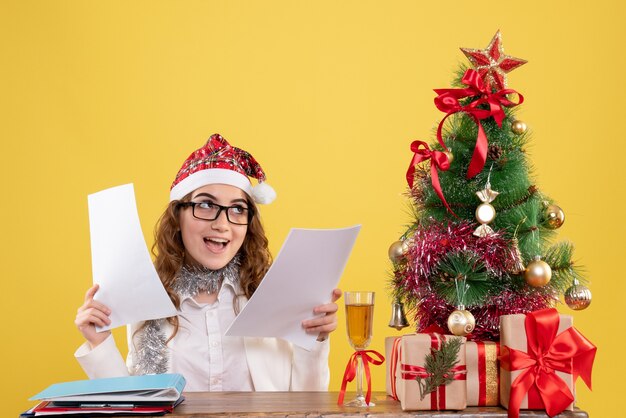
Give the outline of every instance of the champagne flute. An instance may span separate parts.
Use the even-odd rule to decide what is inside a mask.
[[[374,297],[374,292],[361,291],[355,292],[345,292],[344,297],[346,312],[347,332],[349,341],[352,347],[356,350],[365,350],[371,341],[373,321]],[[374,405],[372,402],[368,405],[365,400],[362,387],[363,369],[363,361],[360,355],[357,358],[356,389],[356,396],[353,400],[343,404],[347,406],[365,407]]]

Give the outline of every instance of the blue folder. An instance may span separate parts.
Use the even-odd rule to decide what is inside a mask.
[[[180,398],[186,383],[185,378],[179,374],[158,374],[150,375],[119,377],[75,381],[53,384],[43,391],[28,400],[44,400],[60,402],[173,402]]]

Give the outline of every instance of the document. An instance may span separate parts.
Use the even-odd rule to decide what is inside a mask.
[[[313,307],[330,302],[332,291],[338,284],[361,226],[357,225],[350,228],[321,230],[303,229],[291,229],[277,257],[253,295],[226,332],[226,336],[277,337],[287,340],[310,351],[316,343],[317,335],[307,334],[301,324],[303,320],[313,318]]]
[[[66,382],[53,384],[28,400],[44,400],[60,402],[154,402],[160,401],[165,402],[174,402],[179,399],[186,384],[185,378],[179,374],[158,374],[154,375],[131,376],[95,379]]]
[[[111,325],[97,328],[98,332],[140,321],[168,317],[176,314],[176,310],[165,290],[154,267],[143,236],[137,211],[133,185],[127,184],[121,186],[110,188],[88,196],[93,282],[99,284],[100,288],[94,298],[107,306],[111,309]]]
[[[95,403],[76,406],[66,406],[64,401],[61,405],[54,402],[47,401],[43,401],[30,410],[20,415],[20,418],[25,418],[47,416],[63,417],[74,416],[78,417],[119,416],[160,416],[173,412],[175,406],[183,401],[185,397],[181,397],[179,402],[175,402],[164,405],[140,405],[121,403],[105,404],[107,403]]]

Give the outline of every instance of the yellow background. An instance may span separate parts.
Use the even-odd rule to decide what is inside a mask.
[[[134,182],[142,225],[148,244],[152,244],[152,227],[167,203],[170,183],[184,159],[212,133],[219,132],[236,145],[248,150],[261,162],[279,198],[261,211],[275,254],[291,227],[328,228],[362,224],[362,230],[340,285],[345,290],[371,289],[377,291],[375,334],[371,347],[382,352],[384,337],[400,334],[387,327],[390,311],[387,249],[409,223],[404,174],[411,156],[408,147],[411,139],[428,139],[442,115],[433,105],[433,88],[447,87],[459,63],[466,61],[458,47],[483,48],[501,28],[506,52],[530,62],[509,75],[509,84],[527,98],[519,114],[535,135],[530,151],[538,186],[565,209],[567,220],[559,235],[576,243],[576,259],[586,266],[594,300],[589,310],[574,313],[576,326],[599,347],[594,373],[594,392],[578,386],[579,405],[595,416],[615,416],[624,377],[623,303],[626,293],[623,270],[625,229],[624,222],[624,7],[621,1],[534,1],[510,2],[392,1],[32,1],[0,1],[0,177],[2,181],[0,273],[2,280],[2,416],[14,416],[31,405],[27,398],[52,383],[85,377],[71,354],[82,341],[72,322],[91,280],[86,194],[128,182]],[[349,349],[345,336],[344,316],[341,312],[330,359],[332,390],[338,390]],[[374,368],[374,390],[384,390],[384,367]]]

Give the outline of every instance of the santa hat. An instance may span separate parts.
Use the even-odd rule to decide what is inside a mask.
[[[251,196],[256,203],[269,204],[275,199],[276,194],[272,187],[265,183],[266,176],[258,162],[247,151],[231,146],[220,134],[213,134],[205,145],[191,154],[185,161],[172,184],[170,192],[170,201],[182,199],[186,195],[200,187],[211,184],[225,184],[238,187]],[[250,181],[249,177],[257,178],[258,184],[253,187]]]

